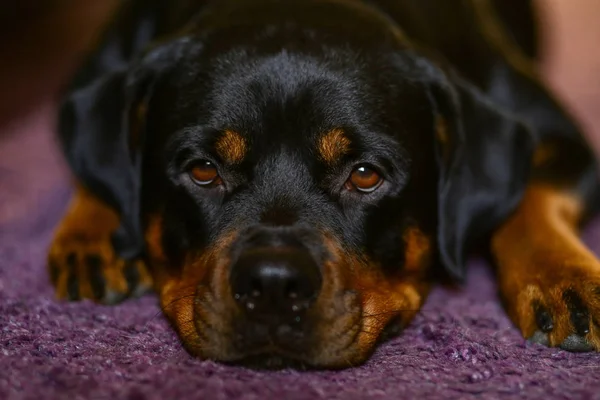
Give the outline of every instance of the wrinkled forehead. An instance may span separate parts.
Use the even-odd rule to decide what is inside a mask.
[[[423,110],[427,109],[427,96],[419,85],[403,76],[398,57],[403,48],[402,40],[394,35],[391,24],[357,9],[354,1],[293,1],[287,4],[268,2],[268,10],[260,10],[261,2],[253,3],[249,10],[237,9],[226,17],[227,24],[219,25],[220,17],[212,16],[208,27],[194,34],[181,58],[158,79],[149,108],[153,135],[162,138],[188,130],[193,127],[203,127],[202,132],[233,132],[251,145],[247,148],[266,150],[273,146],[313,150],[325,137],[343,143],[348,139],[355,145],[383,138],[382,148],[386,147],[385,141],[395,140],[413,131],[419,122],[431,123],[431,118],[422,118]],[[250,12],[258,12],[264,19],[258,17],[246,18]],[[315,11],[322,8],[322,15],[321,19],[315,17]],[[377,143],[365,143],[364,147],[377,147]],[[358,25],[369,29],[359,32]]]
[[[160,135],[184,134],[200,126],[208,144],[213,144],[211,137],[217,135],[222,137],[221,144],[225,147],[268,150],[274,147],[310,151],[320,147],[324,157],[334,158],[351,141],[354,147],[374,147],[370,141],[380,138],[384,145],[410,126],[411,113],[407,106],[402,110],[397,109],[398,103],[394,98],[405,96],[399,90],[400,82],[395,78],[391,67],[387,71],[383,56],[377,60],[360,57],[348,50],[320,56],[287,52],[282,50],[272,54],[249,57],[246,51],[237,49],[208,59],[201,57],[183,64],[158,81],[150,108],[153,121],[149,125],[158,130]]]
[[[230,53],[219,58],[205,75],[204,93],[198,93],[195,102],[190,102],[189,106],[204,110],[203,120],[197,122],[220,129],[229,128],[253,137],[259,136],[268,142],[272,140],[270,133],[275,134],[279,140],[286,136],[290,141],[313,138],[315,130],[323,131],[339,127],[374,128],[368,126],[371,121],[363,116],[369,114],[375,119],[376,110],[365,110],[369,106],[370,88],[357,74],[327,65],[324,61],[306,55],[290,54],[284,50],[277,54],[251,59],[235,53]]]

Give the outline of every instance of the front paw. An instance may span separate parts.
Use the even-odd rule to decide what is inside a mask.
[[[56,291],[57,298],[75,301],[86,298],[104,304],[116,304],[130,297],[137,297],[149,291],[152,286],[152,281],[142,261],[126,262],[115,255],[109,237],[97,238],[90,238],[85,235],[72,232],[68,234],[59,235],[53,242],[49,253],[48,262],[49,275]]]
[[[589,276],[585,274],[573,274],[573,276],[564,276],[559,279],[554,279],[554,283],[544,284],[540,282],[526,286],[518,296],[515,313],[517,322],[525,337],[532,342],[573,352],[586,352],[600,350],[600,276]]]

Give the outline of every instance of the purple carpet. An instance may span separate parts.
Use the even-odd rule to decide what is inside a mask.
[[[365,366],[339,372],[260,372],[196,360],[187,355],[160,313],[155,298],[151,296],[114,307],[97,306],[89,302],[62,304],[55,302],[45,271],[44,260],[52,229],[65,207],[70,191],[68,178],[47,132],[39,129],[0,138],[0,399],[118,399],[319,399],[478,398],[529,398],[600,399],[600,354],[573,354],[526,343],[512,326],[499,304],[494,284],[487,266],[475,262],[464,291],[436,290],[421,313],[402,336],[382,346]],[[587,232],[587,242],[600,249],[600,223]]]

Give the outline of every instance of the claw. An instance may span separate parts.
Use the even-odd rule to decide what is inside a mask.
[[[536,331],[528,340],[529,342],[546,346],[549,346],[549,339],[548,334],[541,331]]]

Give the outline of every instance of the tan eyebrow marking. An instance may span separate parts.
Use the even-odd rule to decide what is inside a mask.
[[[216,143],[216,150],[220,157],[229,163],[236,164],[240,163],[245,157],[247,150],[246,140],[238,133],[230,130],[226,130]]]
[[[339,128],[335,128],[326,133],[319,139],[318,148],[319,153],[322,159],[329,164],[333,164],[350,151],[350,146],[351,142],[345,134],[343,130]]]

